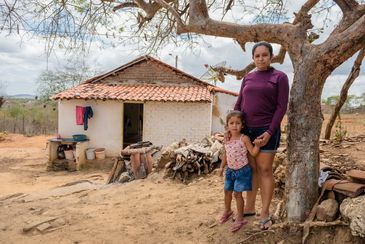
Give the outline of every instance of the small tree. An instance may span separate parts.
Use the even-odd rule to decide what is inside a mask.
[[[62,70],[52,71],[47,70],[42,72],[38,79],[38,83],[39,85],[37,91],[41,100],[47,100],[53,95],[74,86],[78,85],[89,77],[95,74],[97,72],[90,70],[92,69],[82,64],[83,63],[79,64],[75,63],[77,64],[65,66]]]
[[[329,121],[326,126],[325,135],[325,139],[330,139],[331,133],[332,128],[338,116],[343,105],[350,102],[348,98],[348,91],[351,86],[357,77],[359,76],[361,64],[363,59],[365,55],[365,48],[363,48],[359,53],[355,61],[349,76],[348,77],[341,90],[340,96],[338,99],[334,109],[329,120]]]

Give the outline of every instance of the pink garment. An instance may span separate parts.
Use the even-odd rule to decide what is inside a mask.
[[[232,169],[237,170],[243,167],[248,164],[247,151],[247,149],[242,141],[242,138],[243,134],[239,139],[235,140],[230,140],[225,142],[225,148],[227,160],[228,167]]]
[[[85,108],[81,106],[76,106],[76,124],[79,125],[83,125],[84,121],[84,116]]]

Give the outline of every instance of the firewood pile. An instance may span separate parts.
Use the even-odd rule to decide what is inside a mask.
[[[172,144],[165,149],[162,153],[158,163],[160,167],[164,164],[165,172],[165,176],[182,181],[183,183],[187,183],[189,179],[191,179],[193,175],[207,175],[219,166],[221,156],[224,150],[222,142],[224,138],[222,134],[216,134],[215,136],[207,137],[203,139],[201,143],[188,144],[184,141]]]
[[[140,142],[142,143],[133,144],[121,150],[121,156],[115,159],[115,161],[106,183],[109,184],[115,182],[123,183],[131,181],[135,179],[139,179],[147,177],[150,172],[148,172],[148,165],[152,165],[153,163],[152,155],[161,149],[160,147],[154,146],[149,142]]]

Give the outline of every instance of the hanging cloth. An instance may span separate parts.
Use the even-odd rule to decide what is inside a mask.
[[[85,107],[84,118],[84,130],[87,130],[88,128],[88,119],[91,119],[93,116],[93,111],[91,107],[92,106],[87,106]]]
[[[79,125],[83,125],[84,123],[84,116],[85,108],[81,106],[76,106],[76,124]]]

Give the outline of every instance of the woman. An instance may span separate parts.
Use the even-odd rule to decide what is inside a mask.
[[[287,108],[289,87],[287,74],[277,70],[270,66],[273,55],[273,49],[270,43],[264,42],[260,42],[255,44],[252,50],[252,55],[256,70],[246,75],[243,80],[241,87],[239,96],[234,109],[242,111],[244,115],[247,125],[245,128],[244,133],[250,137],[251,141],[262,140],[262,146],[260,152],[256,158],[249,157],[253,170],[253,187],[252,191],[247,193],[247,202],[244,216],[255,215],[255,201],[258,187],[259,185],[261,190],[262,208],[260,218],[261,229],[268,229],[274,223],[269,212],[269,208],[272,198],[275,184],[272,169],[275,154],[280,142],[280,124]]]

